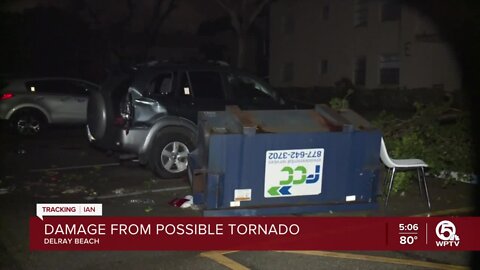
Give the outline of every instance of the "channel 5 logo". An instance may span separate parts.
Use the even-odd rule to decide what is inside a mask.
[[[453,222],[447,220],[443,220],[437,224],[436,229],[435,231],[437,236],[440,240],[435,242],[438,247],[447,246],[454,247],[454,246],[458,247],[460,244],[460,239],[458,235],[456,233],[456,228]]]

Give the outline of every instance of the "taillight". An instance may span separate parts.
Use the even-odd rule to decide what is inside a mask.
[[[6,100],[12,98],[14,95],[11,93],[3,93],[0,97],[0,101]]]

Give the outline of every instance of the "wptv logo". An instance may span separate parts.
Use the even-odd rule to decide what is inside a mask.
[[[440,240],[435,242],[437,247],[446,247],[448,246],[453,247],[458,247],[460,244],[460,239],[458,235],[456,233],[456,228],[453,222],[447,220],[443,220],[437,224],[436,229],[435,231],[437,236]]]

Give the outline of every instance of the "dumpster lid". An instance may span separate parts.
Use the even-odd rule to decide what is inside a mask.
[[[243,111],[237,106],[227,106],[226,111],[214,112],[199,112],[199,123],[208,122],[209,133],[225,134],[230,133],[241,133],[245,134],[268,133],[311,132],[333,132],[361,130],[369,130],[373,129],[372,125],[365,119],[355,112],[349,109],[339,111],[335,110],[324,104],[314,106],[316,108],[312,110],[263,110]]]

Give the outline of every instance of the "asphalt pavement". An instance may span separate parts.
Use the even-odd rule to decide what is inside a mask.
[[[134,161],[119,161],[115,155],[109,155],[91,147],[87,142],[83,128],[52,128],[39,138],[18,138],[1,130],[0,150],[0,269],[190,269],[378,269],[468,269],[472,254],[468,252],[370,252],[348,251],[337,252],[317,251],[291,252],[223,252],[219,251],[203,252],[144,251],[116,252],[110,251],[70,252],[41,252],[29,250],[28,219],[35,215],[35,204],[50,202],[98,202],[103,204],[105,216],[202,216],[200,211],[173,207],[168,204],[172,199],[182,197],[190,193],[187,179],[160,179]],[[391,197],[388,209],[384,208],[380,198],[379,209],[360,212],[342,212],[314,213],[308,215],[329,216],[459,216],[473,215],[474,208],[473,191],[477,185],[462,183],[445,184],[442,180],[428,179],[432,203],[432,211],[427,208],[424,198],[419,195],[418,187],[414,184],[404,192]]]

